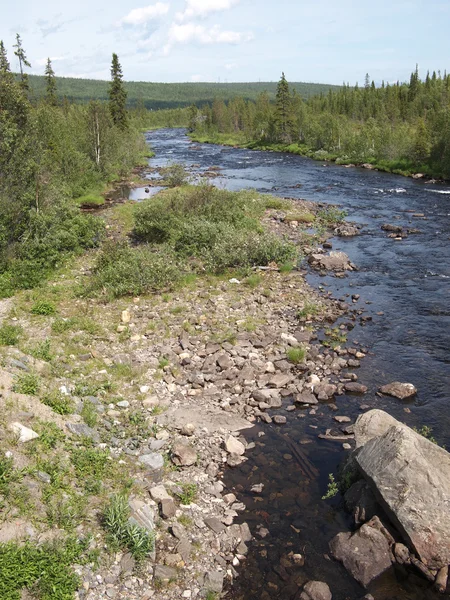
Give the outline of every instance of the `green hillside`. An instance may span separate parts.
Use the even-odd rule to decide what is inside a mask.
[[[260,93],[266,91],[272,99],[275,97],[277,82],[231,83],[162,83],[140,82],[125,82],[129,105],[134,106],[141,99],[148,109],[174,108],[188,106],[194,103],[200,105],[212,102],[216,97],[226,101],[236,97],[255,100]],[[92,99],[106,100],[108,92],[108,81],[57,77],[57,90],[60,97],[66,96],[69,100],[74,102],[85,103]],[[306,99],[322,92],[327,93],[330,88],[335,90],[339,87],[323,84],[298,82],[290,84],[302,98]],[[30,83],[34,97],[40,97],[44,94],[45,86],[45,80],[43,76],[30,75]]]

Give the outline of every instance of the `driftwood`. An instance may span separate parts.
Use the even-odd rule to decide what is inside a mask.
[[[292,452],[296,460],[299,465],[302,472],[305,476],[311,480],[315,479],[319,476],[319,472],[299,446],[298,444],[287,438],[278,433],[274,428],[271,428],[274,433],[288,445]]]

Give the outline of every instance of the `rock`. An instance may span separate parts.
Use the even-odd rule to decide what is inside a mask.
[[[25,443],[34,439],[36,439],[40,436],[36,432],[18,422],[14,422],[10,425],[9,429],[19,436],[17,440],[21,443]]]
[[[230,357],[226,354],[221,354],[217,359],[217,363],[223,371],[231,368],[233,366],[233,362]]]
[[[120,570],[122,575],[125,576],[130,576],[132,573],[135,566],[136,561],[135,560],[131,553],[127,552],[122,557],[120,561]]]
[[[360,383],[351,381],[353,382],[350,382],[346,383],[344,387],[346,391],[354,393],[358,393],[363,394],[367,392],[368,388],[364,385]]]
[[[177,569],[163,565],[156,565],[154,568],[153,575],[154,579],[158,581],[167,583],[167,582],[177,580]]]
[[[161,516],[165,519],[171,518],[171,517],[175,516],[176,512],[176,507],[173,499],[171,498],[163,498],[160,503],[160,510]]]
[[[139,456],[138,461],[141,464],[147,467],[151,470],[158,470],[163,468],[164,464],[164,460],[162,455],[156,452],[153,452]]]
[[[124,400],[117,402],[116,406],[120,408],[128,408],[130,405],[129,401],[125,400]]]
[[[131,315],[129,311],[128,310],[124,310],[121,314],[121,319],[122,323],[127,324],[131,321]]]
[[[190,408],[185,407],[181,408],[171,408],[161,415],[157,416],[157,423],[162,426],[169,426],[180,429],[186,423],[190,423],[199,429],[206,428],[212,433],[216,432],[223,429],[229,432],[234,432],[253,427],[253,423],[237,415],[220,410],[214,410],[207,408]]]
[[[168,493],[166,489],[163,485],[159,485],[157,486],[153,486],[149,491],[151,497],[154,501],[158,503],[165,499],[172,499],[172,498]]]
[[[328,585],[326,583],[318,581],[310,581],[306,583],[300,596],[300,600],[332,600],[332,595]]]
[[[356,448],[363,446],[371,439],[384,435],[391,426],[401,426],[408,427],[403,425],[393,417],[381,410],[373,409],[358,417],[354,428]]]
[[[96,443],[100,443],[100,437],[97,431],[96,431],[87,425],[83,423],[66,423],[67,429],[72,433],[80,437],[86,437],[90,439]]]
[[[317,399],[312,393],[308,392],[302,392],[302,393],[294,395],[294,402],[300,404],[318,404],[318,400]]]
[[[292,376],[287,374],[281,373],[279,373],[270,378],[269,382],[268,383],[269,386],[275,388],[282,388],[289,384],[292,380]]]
[[[391,232],[396,233],[401,233],[403,229],[403,227],[401,226],[389,224],[383,224],[381,227],[382,230]]]
[[[334,230],[334,234],[340,237],[350,237],[358,235],[360,233],[358,228],[352,225],[348,224],[344,224],[339,226]]]
[[[129,501],[130,514],[129,521],[132,524],[136,524],[145,529],[149,532],[152,533],[154,529],[154,513],[152,507],[142,501],[135,499]]]
[[[314,268],[336,271],[352,270],[353,268],[348,256],[343,252],[332,251],[328,254],[311,254],[308,259],[309,264]]]
[[[218,534],[225,530],[227,528],[226,527],[218,518],[214,517],[210,517],[204,519],[205,524],[215,533]]]
[[[244,444],[234,437],[234,436],[230,435],[225,438],[225,447],[227,451],[231,454],[236,454],[241,457],[245,452],[245,448]]]
[[[186,436],[190,436],[194,435],[195,429],[195,425],[191,423],[187,423],[181,427],[181,434]]]
[[[224,577],[224,573],[217,571],[209,571],[211,572],[206,572],[204,576],[204,580],[203,584],[206,590],[217,593],[221,593],[223,589]]]
[[[344,566],[359,583],[365,587],[374,579],[391,567],[391,562],[390,549],[388,540],[379,529],[373,526],[372,520],[362,526],[353,534],[345,532],[337,534],[330,542],[330,550],[334,558],[342,562]]]
[[[355,460],[360,470],[375,492],[387,514],[396,525],[407,544],[411,546],[428,569],[438,569],[450,563],[450,454],[438,446],[404,425],[397,422],[382,435],[369,440],[356,455]],[[358,429],[359,416],[355,429]],[[387,421],[392,421],[392,416]]]
[[[404,545],[400,543],[395,543],[394,546],[393,550],[396,561],[400,564],[409,564],[410,562],[410,553],[407,547]]]
[[[227,461],[228,466],[233,467],[239,466],[245,459],[241,456],[237,454],[233,453],[228,456]]]
[[[175,465],[182,466],[190,466],[196,463],[197,459],[197,452],[190,446],[181,442],[176,442],[172,448],[172,460]]]
[[[382,386],[379,391],[384,394],[400,399],[406,399],[411,397],[417,394],[417,390],[415,386],[409,383],[394,382],[389,384]]]
[[[351,422],[351,418],[347,416],[344,416],[336,415],[332,418],[339,423],[347,423]]]
[[[251,491],[254,493],[258,493],[256,494],[262,493],[264,486],[265,485],[261,483],[259,484],[255,484],[251,487]]]
[[[337,386],[333,384],[325,383],[320,383],[314,386],[314,392],[317,396],[318,400],[325,401],[333,397],[337,390]]]
[[[273,422],[280,425],[282,424],[286,424],[287,420],[285,416],[278,415],[274,415],[273,418]]]
[[[379,507],[375,497],[368,484],[365,480],[360,480],[353,484],[345,493],[344,498],[345,507],[353,516],[355,523],[359,525],[368,521],[374,517],[378,511]]]

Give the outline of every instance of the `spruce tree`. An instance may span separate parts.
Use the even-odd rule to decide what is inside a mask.
[[[122,78],[122,69],[117,54],[113,53],[112,57],[111,72],[111,81],[109,91],[109,106],[112,119],[115,125],[122,129],[126,129],[128,124],[127,119],[126,105],[127,95]]]
[[[275,119],[276,135],[279,140],[284,143],[291,143],[292,139],[293,124],[292,113],[292,100],[288,83],[283,72],[277,87],[276,100],[276,115]]]
[[[55,106],[58,104],[56,92],[56,81],[55,74],[53,70],[50,58],[48,58],[45,70],[46,90],[46,95],[45,97],[48,104]]]
[[[11,73],[10,67],[6,51],[4,44],[2,40],[0,40],[0,74],[4,76]]]
[[[29,92],[29,85],[28,74],[24,72],[24,66],[31,68],[31,65],[27,59],[25,52],[22,46],[22,42],[19,34],[17,32],[16,37],[16,43],[13,48],[16,48],[14,55],[18,57],[21,76],[21,86],[25,91]]]

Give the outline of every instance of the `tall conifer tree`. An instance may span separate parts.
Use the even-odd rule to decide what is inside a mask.
[[[22,41],[19,34],[17,32],[16,37],[16,43],[13,48],[16,48],[14,55],[18,57],[21,76],[21,86],[25,91],[29,91],[29,85],[28,74],[24,72],[24,66],[31,68],[31,65],[27,59],[25,52],[22,46]]]
[[[56,81],[55,74],[53,70],[50,58],[48,58],[45,70],[46,90],[46,100],[50,105],[55,106],[58,104],[56,90]]]
[[[293,122],[292,117],[292,99],[288,83],[283,72],[277,87],[276,100],[276,135],[281,142],[290,143],[292,139]]]
[[[126,93],[122,78],[123,77],[122,70],[117,54],[113,53],[112,57],[111,72],[111,81],[109,91],[109,105],[110,111],[114,124],[123,129],[127,129],[128,122],[126,108],[127,93]]]

